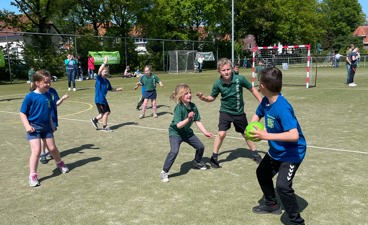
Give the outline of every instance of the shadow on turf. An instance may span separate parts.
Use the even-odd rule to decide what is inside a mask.
[[[139,124],[135,122],[126,122],[124,123],[118,124],[110,126],[111,129],[114,130],[124,126],[135,125]]]
[[[197,169],[193,168],[193,161],[187,161],[189,162],[182,163],[180,168],[179,172],[175,173],[169,175],[170,178],[180,176],[186,174],[192,169],[196,170]],[[205,162],[209,162],[210,160],[209,158],[205,157],[203,157],[203,161]],[[207,167],[208,168],[210,168],[208,164]]]
[[[252,151],[242,148],[237,148],[239,149],[225,151],[221,152],[220,153],[219,155],[230,153],[226,158],[227,159],[219,160],[219,163],[221,163],[234,160],[238,158],[248,158],[252,159]],[[188,170],[194,169],[193,166],[193,161],[189,161],[184,163],[183,163],[180,168],[179,172],[175,173],[169,175],[169,177],[174,177],[183,175],[188,173],[190,171]],[[207,167],[209,168],[210,166],[208,165],[210,161],[210,158],[206,157],[203,157],[203,161],[207,163]],[[258,152],[266,154],[266,152],[260,151]]]
[[[70,154],[80,153],[84,153],[80,151],[83,151],[81,150],[88,149],[101,149],[98,147],[94,147],[93,148],[94,144],[85,144],[78,147],[74,148],[63,151],[60,152],[60,155],[62,158]]]
[[[66,163],[66,164],[71,172],[74,168],[80,167],[88,163],[101,160],[103,158],[97,157],[92,157],[90,158],[79,160],[73,163]],[[51,178],[61,175],[60,171],[56,168],[52,171],[52,174],[48,176],[43,177],[38,180],[41,182]]]
[[[220,155],[228,154],[226,158],[224,159],[220,159],[219,162],[220,163],[231,161],[232,161],[238,158],[246,158],[253,159],[252,152],[251,150],[243,148],[236,148],[238,149],[224,151],[220,151],[219,155],[222,156]],[[268,152],[261,151],[257,151],[260,153],[266,154]]]
[[[18,98],[12,98],[0,99],[0,102],[4,101],[8,101],[17,100],[24,99],[22,98],[16,97]]]

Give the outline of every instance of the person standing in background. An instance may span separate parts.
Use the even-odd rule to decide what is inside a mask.
[[[89,54],[88,55],[87,63],[88,67],[88,75],[87,79],[94,79],[94,75],[95,65],[94,57]]]
[[[66,71],[68,79],[68,91],[72,90],[71,89],[71,84],[73,87],[73,91],[76,91],[75,81],[75,77],[76,73],[77,63],[74,58],[72,54],[68,54],[67,59],[64,60],[64,63],[66,67]]]

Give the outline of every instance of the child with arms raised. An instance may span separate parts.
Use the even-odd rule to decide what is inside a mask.
[[[260,103],[261,99],[261,96],[256,88],[252,87],[251,83],[248,82],[245,77],[233,73],[231,60],[223,58],[217,62],[217,67],[220,77],[214,83],[211,94],[207,96],[200,92],[196,94],[200,100],[207,102],[211,102],[215,101],[218,95],[221,94],[221,101],[219,121],[218,126],[219,130],[214,142],[213,153],[210,161],[212,168],[222,168],[218,162],[219,150],[226,136],[227,132],[230,129],[232,122],[236,132],[240,133],[245,138],[244,132],[248,122],[244,111],[243,88],[247,89]],[[261,159],[261,157],[258,152],[254,143],[246,139],[249,148],[252,152],[253,160],[259,163]]]
[[[107,77],[111,74],[110,73],[109,66],[107,65],[108,59],[107,57],[104,58],[104,62],[100,67],[96,78],[95,89],[95,103],[99,114],[95,117],[91,119],[92,126],[96,129],[98,129],[98,120],[102,119],[102,131],[106,131],[108,132],[112,131],[107,125],[108,117],[111,113],[109,105],[107,100],[106,97],[108,91],[122,91],[122,88],[114,88],[112,87],[110,82]]]

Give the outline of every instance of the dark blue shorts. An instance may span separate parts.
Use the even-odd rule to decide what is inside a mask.
[[[43,139],[54,138],[53,132],[51,131],[44,131],[40,132],[34,131],[36,132],[28,133],[27,131],[26,135],[26,139],[29,141],[35,139]]]
[[[157,94],[156,90],[151,90],[153,91],[144,91],[143,95],[144,99],[155,99],[157,98]]]

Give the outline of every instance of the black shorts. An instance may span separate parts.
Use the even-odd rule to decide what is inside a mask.
[[[247,118],[245,113],[240,115],[232,115],[224,112],[220,112],[219,119],[219,123],[218,125],[219,131],[226,131],[231,128],[231,123],[233,123],[235,128],[235,131],[239,133],[244,133],[245,131],[245,129],[248,124]]]
[[[107,112],[111,112],[108,104],[102,104],[96,103],[96,104],[99,114],[103,114]]]

